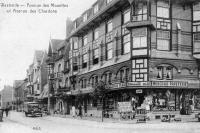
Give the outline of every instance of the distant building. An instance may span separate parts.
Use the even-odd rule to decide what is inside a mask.
[[[6,85],[5,87],[4,85],[4,89],[0,92],[0,100],[1,98],[0,102],[1,100],[0,106],[4,108],[8,106],[12,106],[13,96],[13,87],[11,86]]]

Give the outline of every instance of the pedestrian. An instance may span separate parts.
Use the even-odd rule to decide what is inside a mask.
[[[82,119],[82,108],[81,103],[78,108],[79,110],[79,115]]]
[[[7,106],[5,109],[6,117],[8,117],[9,109]]]
[[[74,118],[76,114],[76,110],[74,104],[72,107],[72,115]]]

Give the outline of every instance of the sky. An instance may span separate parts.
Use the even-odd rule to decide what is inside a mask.
[[[55,39],[65,39],[66,26],[66,19],[70,18],[73,20],[78,17],[93,4],[97,0],[0,0],[0,63],[0,91],[4,85],[13,85],[13,80],[22,80],[26,78],[26,71],[31,63],[33,62],[34,50],[46,50],[47,52],[49,40],[50,38]],[[38,5],[44,6],[42,4],[52,4],[50,3],[59,4],[64,4],[66,7],[38,7]],[[39,13],[38,10],[40,9],[49,10],[49,9],[58,11],[56,13]],[[36,13],[30,13],[30,10],[36,10]],[[23,13],[22,10],[27,10],[27,13]],[[17,7],[17,5],[22,5],[24,6]],[[7,4],[7,7],[4,5]]]

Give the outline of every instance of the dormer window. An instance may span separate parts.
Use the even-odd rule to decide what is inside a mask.
[[[97,3],[94,7],[94,14],[95,14],[99,11],[99,7]]]
[[[83,16],[83,22],[85,22],[86,21],[88,16],[87,17],[87,13],[86,12]]]

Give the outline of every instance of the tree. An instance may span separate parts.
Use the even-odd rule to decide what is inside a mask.
[[[102,123],[103,121],[104,107],[104,100],[106,95],[108,91],[108,88],[106,83],[102,81],[100,81],[94,86],[94,90],[92,94],[93,98],[95,98],[97,101],[98,99],[102,107]]]

